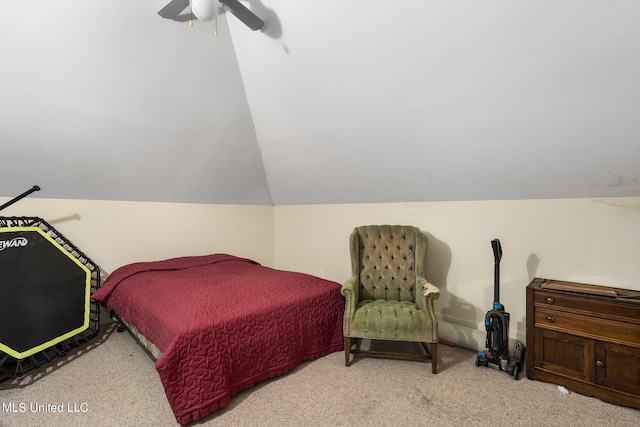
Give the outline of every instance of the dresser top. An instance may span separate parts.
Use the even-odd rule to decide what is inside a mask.
[[[528,286],[540,289],[560,291],[582,294],[602,296],[632,301],[640,303],[640,291],[636,291],[632,290],[603,286],[579,283],[541,278],[535,278]]]

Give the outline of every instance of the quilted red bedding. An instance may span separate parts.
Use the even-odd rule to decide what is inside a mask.
[[[309,275],[264,267],[253,261],[224,254],[217,254],[132,264],[116,269],[92,296],[95,301],[115,311],[125,321],[132,324],[163,352],[155,364],[177,422],[183,425],[198,419],[227,404],[232,396],[258,382],[290,371],[301,362],[343,350],[342,321],[344,303],[339,284]]]

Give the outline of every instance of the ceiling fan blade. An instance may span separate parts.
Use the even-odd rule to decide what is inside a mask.
[[[181,12],[185,10],[190,4],[190,0],[171,0],[168,4],[163,7],[158,13],[162,18],[177,20],[177,19]]]
[[[219,0],[220,3],[227,8],[230,12],[251,29],[255,31],[260,29],[264,26],[264,22],[247,8],[241,4],[238,0]]]

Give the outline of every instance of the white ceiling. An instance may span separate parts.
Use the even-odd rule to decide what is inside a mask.
[[[640,7],[636,0],[588,1],[581,0],[518,2],[510,0],[400,1],[356,0],[338,4],[321,1],[249,0],[244,3],[267,22],[262,32],[252,32],[228,13],[219,18],[219,36],[213,36],[213,23],[194,22],[194,26],[163,20],[156,13],[167,1],[34,0],[0,3],[0,139],[1,143],[0,196],[13,196],[38,183],[43,189],[37,197],[253,204],[349,203],[366,202],[640,196]]]

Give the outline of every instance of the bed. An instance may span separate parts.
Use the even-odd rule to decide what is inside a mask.
[[[271,269],[251,260],[226,254],[212,254],[130,264],[115,270],[92,296],[94,300],[117,314],[149,349],[177,422],[183,425],[203,417],[227,404],[232,396],[258,382],[286,373],[303,361],[317,358],[343,349],[342,322],[344,303],[339,284],[307,274]]]

